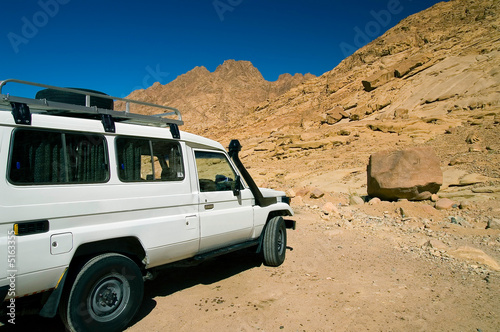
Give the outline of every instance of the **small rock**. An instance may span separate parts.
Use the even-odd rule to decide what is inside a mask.
[[[310,189],[306,188],[301,188],[303,189],[299,189],[296,193],[296,196],[303,196],[303,197],[307,195],[310,191]]]
[[[463,218],[458,220],[459,225],[463,226],[461,227],[469,228],[473,228],[473,227],[468,221]]]
[[[491,186],[489,187],[473,188],[472,191],[474,193],[491,193],[500,192],[500,187],[495,187]]]
[[[286,191],[286,196],[291,198],[295,198],[296,196],[296,194],[294,190],[292,189],[290,189]]]
[[[338,106],[327,112],[325,118],[324,122],[328,124],[332,125],[338,122],[344,118],[350,117],[348,116],[350,115],[346,113],[343,107],[339,106]]]
[[[478,262],[487,265],[492,269],[496,271],[500,271],[500,266],[496,260],[485,253],[482,250],[470,247],[464,246],[466,247],[460,247],[457,249],[450,252],[450,255],[456,258],[463,259],[473,262]]]
[[[299,196],[298,196],[293,199],[293,205],[296,206],[303,206],[304,204],[303,197]]]
[[[310,194],[310,198],[317,199],[318,199],[324,196],[324,192],[317,188],[315,188],[315,190],[314,188]]]
[[[471,224],[464,218],[460,216],[453,216],[449,217],[451,223],[459,225],[463,227],[470,228],[472,228]]]
[[[338,134],[338,135],[343,136],[348,136],[352,133],[350,131],[343,129],[339,131]]]
[[[437,258],[441,257],[441,253],[438,251],[431,251],[431,255],[435,257],[439,257]]]
[[[408,119],[409,117],[409,113],[408,109],[404,109],[398,108],[394,111],[394,118],[397,119]]]
[[[370,206],[371,205],[377,204],[381,202],[381,199],[377,197],[375,197],[373,198],[369,201]]]
[[[481,152],[483,151],[483,147],[482,146],[478,144],[475,144],[470,147],[469,148],[469,152]]]
[[[500,219],[496,218],[490,218],[488,221],[488,223],[487,228],[494,229],[500,229]]]
[[[322,212],[327,215],[334,214],[332,213],[338,214],[338,210],[334,203],[330,202],[328,202],[324,204],[322,208]]]
[[[458,157],[451,159],[449,163],[450,166],[454,166],[455,165],[467,163],[467,160],[465,158],[461,157]]]
[[[394,71],[388,70],[384,70],[377,72],[371,76],[364,80],[362,82],[364,89],[369,92],[386,83],[393,78],[394,78]]]
[[[440,198],[436,203],[436,209],[440,210],[444,210],[451,209],[454,205],[458,204],[457,203],[447,198]]]
[[[439,200],[439,196],[436,194],[432,194],[430,199],[431,199],[432,202],[437,202]]]
[[[349,210],[343,210],[341,213],[341,214],[342,219],[349,220],[347,221],[351,221],[355,218],[354,217],[351,211]]]
[[[473,173],[471,174],[467,174],[460,178],[459,183],[460,186],[465,186],[474,184],[481,183],[489,181],[489,178],[479,174]]]
[[[461,209],[469,209],[472,205],[472,203],[468,201],[461,201],[459,207]]]
[[[399,210],[399,211],[402,218],[406,218],[406,214],[403,208],[401,206]]]
[[[473,133],[472,133],[467,136],[466,141],[468,144],[472,144],[476,143],[480,141],[480,139],[477,134]]]
[[[275,150],[276,146],[275,143],[269,142],[265,142],[260,144],[254,148],[254,151],[263,151],[261,152],[267,151],[271,151]]]
[[[364,204],[364,200],[359,196],[352,195],[351,197],[350,195],[350,201],[349,199],[350,205],[360,205]]]

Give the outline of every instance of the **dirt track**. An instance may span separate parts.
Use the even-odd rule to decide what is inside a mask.
[[[201,266],[178,271],[173,275],[165,274],[149,284],[146,299],[137,321],[128,331],[278,331],[358,331],[362,330],[389,331],[438,331],[497,331],[500,324],[500,276],[498,272],[478,273],[460,264],[446,264],[407,249],[398,234],[384,226],[358,224],[348,228],[341,228],[312,214],[299,211],[296,217],[299,226],[296,231],[289,231],[289,244],[294,250],[288,252],[286,262],[278,268],[263,267],[248,254],[241,253],[205,263]]]

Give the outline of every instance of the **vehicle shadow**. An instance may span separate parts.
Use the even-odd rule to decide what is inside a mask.
[[[201,262],[196,265],[189,266],[189,263],[182,263],[169,266],[160,271],[154,280],[150,281],[145,284],[145,292],[143,302],[136,316],[133,320],[130,325],[137,323],[148,315],[156,306],[155,297],[164,297],[200,284],[207,285],[213,284],[236,275],[242,272],[262,265],[262,260],[260,256],[256,254],[254,250],[243,250],[220,256]]]
[[[262,260],[253,250],[242,250],[210,259],[197,264],[185,262],[174,264],[159,270],[154,280],[149,281],[145,283],[145,287],[143,301],[138,312],[129,325],[130,326],[135,324],[150,314],[156,306],[156,302],[154,298],[159,296],[163,297],[183,290],[199,284],[209,285],[234,276],[246,270],[262,265]],[[64,326],[58,315],[53,319],[40,317],[36,313],[15,315],[15,325],[8,322],[9,317],[0,317],[0,332],[7,331],[45,331],[62,332],[66,331]]]

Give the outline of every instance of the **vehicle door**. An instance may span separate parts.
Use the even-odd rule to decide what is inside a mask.
[[[197,169],[199,192],[200,236],[200,251],[207,251],[248,240],[252,234],[253,226],[253,197],[250,191],[239,178],[233,166],[229,161],[226,154],[216,151],[194,150]],[[239,179],[241,190],[237,196],[233,191]]]

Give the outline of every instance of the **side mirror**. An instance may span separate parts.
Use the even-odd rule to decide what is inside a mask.
[[[233,195],[235,196],[239,196],[241,191],[241,179],[240,175],[237,175],[235,180],[234,182],[233,191]]]

